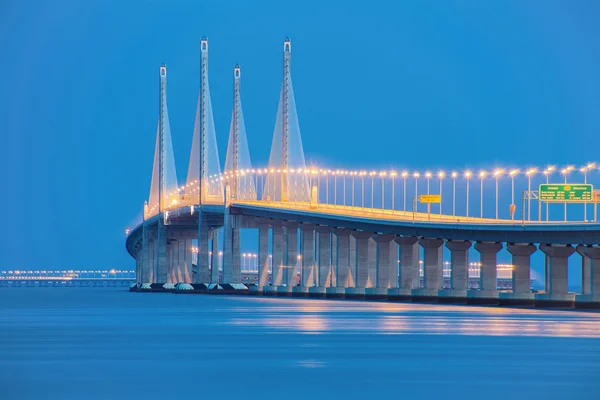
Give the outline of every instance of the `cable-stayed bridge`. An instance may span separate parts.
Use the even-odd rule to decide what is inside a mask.
[[[241,102],[241,69],[237,64],[233,70],[233,103],[226,158],[223,171],[219,160],[208,75],[208,41],[204,36],[200,43],[200,83],[186,184],[180,185],[177,180],[167,105],[167,67],[162,65],[159,71],[159,114],[150,192],[144,207],[144,221],[127,235],[127,250],[136,259],[137,283],[241,283],[240,230],[258,229],[258,292],[271,294],[430,300],[559,305],[600,305],[600,225],[596,221],[598,196],[590,182],[596,165],[533,168],[495,168],[490,170],[438,171],[335,169],[306,164],[291,76],[291,40],[283,42],[282,82],[268,166],[257,168],[251,162]],[[530,290],[530,256],[538,250],[544,253],[546,262],[545,293],[535,293]],[[510,291],[498,291],[498,252],[505,247],[512,256],[512,283]],[[581,256],[582,290],[578,294],[568,292],[568,260],[575,251]],[[471,246],[479,253],[478,288],[470,289],[468,284]],[[450,272],[443,266],[443,247],[450,251]],[[222,251],[222,274],[213,266]],[[495,200],[486,202],[483,193],[495,193]],[[508,193],[498,182],[511,182]],[[224,236],[221,251],[218,238],[220,230]],[[568,180],[577,174],[576,184]],[[196,242],[197,254],[191,254]]]

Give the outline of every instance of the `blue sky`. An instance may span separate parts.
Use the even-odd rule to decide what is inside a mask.
[[[169,67],[169,112],[179,179],[184,181],[191,143],[199,75],[199,38],[205,34],[210,39],[210,84],[220,152],[224,163],[231,107],[231,68],[238,62],[243,70],[242,99],[250,149],[255,166],[267,163],[281,80],[281,44],[286,35],[292,39],[294,88],[307,159],[326,165],[353,168],[465,169],[556,164],[580,164],[598,160],[596,141],[600,128],[600,3],[593,1],[485,1],[344,2],[102,1],[39,1],[34,3],[6,0],[0,4],[0,69],[1,171],[4,190],[0,202],[4,215],[0,268],[101,268],[134,266],[124,249],[124,229],[139,216],[149,189],[157,115],[158,66],[163,62]]]

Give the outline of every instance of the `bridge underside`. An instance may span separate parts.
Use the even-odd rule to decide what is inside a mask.
[[[272,207],[240,202],[227,207],[205,206],[199,211],[184,207],[177,212],[172,212],[166,224],[162,218],[150,219],[135,229],[128,238],[127,249],[137,262],[138,283],[238,283],[242,282],[240,244],[240,230],[258,229],[258,274],[256,291],[289,294],[293,292],[318,295],[329,293],[342,294],[346,297],[382,296],[396,298],[463,300],[478,303],[510,301],[521,303],[545,301],[560,305],[575,301],[594,303],[600,301],[600,232],[598,225],[571,226],[492,224],[486,225],[420,222],[356,217],[311,209],[309,205],[295,205]],[[532,293],[530,286],[530,256],[540,249],[546,256],[546,292],[539,294]],[[512,257],[512,291],[499,291],[497,284],[497,252],[505,246]],[[568,258],[576,251],[582,255],[582,294],[568,293]],[[469,288],[469,250],[472,246],[479,254],[480,273],[476,290]],[[217,230],[224,229],[224,240],[222,274],[210,267],[218,264]],[[450,281],[443,276],[443,246],[450,251],[452,264]],[[207,233],[198,243],[198,267],[193,264],[192,241],[198,239],[199,226],[205,228]],[[418,274],[422,263],[423,278]],[[210,253],[210,257],[202,257],[203,252]],[[296,268],[299,263],[299,282]]]

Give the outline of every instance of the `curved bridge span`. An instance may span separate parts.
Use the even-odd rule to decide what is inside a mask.
[[[225,164],[221,171],[208,78],[208,38],[200,40],[200,85],[186,183],[178,185],[167,106],[167,66],[159,66],[159,113],[150,191],[144,206],[144,222],[127,233],[126,248],[135,259],[137,283],[241,283],[243,257],[241,253],[240,232],[247,229],[258,230],[258,281],[252,292],[280,295],[389,298],[487,303],[567,305],[577,304],[600,307],[600,224],[596,222],[600,192],[595,191],[587,175],[598,170],[595,164],[557,166],[454,171],[364,170],[329,169],[306,164],[291,76],[291,41],[286,38],[283,43],[282,81],[268,168],[252,168],[241,103],[241,68],[237,64],[233,71],[233,106]],[[531,289],[531,255],[539,251],[545,255],[545,292],[535,294]],[[498,291],[498,252],[504,248],[512,255],[511,290]],[[582,293],[568,293],[568,260],[576,251],[582,258]],[[479,276],[476,290],[469,286],[469,254],[478,253]],[[443,251],[450,252],[450,269],[443,269]],[[222,253],[222,277],[217,267]],[[219,232],[224,236],[221,249]]]

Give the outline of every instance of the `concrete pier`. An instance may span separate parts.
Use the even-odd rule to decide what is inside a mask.
[[[502,248],[502,243],[496,242],[476,242],[474,247],[480,254],[480,268],[479,289],[467,290],[467,303],[472,304],[498,304],[497,275],[497,254]]]
[[[473,244],[469,241],[447,241],[446,246],[450,251],[451,264],[452,268],[451,272],[450,285],[450,289],[440,289],[438,293],[441,302],[453,302],[464,303],[466,300],[466,295],[468,287],[469,250]]]
[[[357,265],[356,288],[364,288],[371,284],[368,281],[369,257],[369,241],[373,233],[371,232],[357,231],[353,231],[352,234],[356,241],[356,253]]]
[[[162,283],[166,283],[168,280],[168,265],[167,242],[167,230],[164,224],[164,219],[160,218],[158,222],[157,249],[157,259],[156,282]]]
[[[142,242],[141,251],[142,255],[141,264],[141,274],[136,276],[137,283],[150,283],[150,271],[151,267],[150,260],[150,239],[149,228],[145,222],[142,226]]]
[[[315,260],[314,256],[315,254],[315,234],[314,232],[315,226],[311,224],[300,224],[299,228],[302,233],[301,246],[302,257],[301,262],[301,287],[308,287],[316,285]]]
[[[546,293],[542,294],[536,294],[535,299],[536,303],[540,302],[548,306],[570,307],[575,299],[575,295],[568,293],[568,258],[572,255],[575,250],[571,245],[556,245],[540,244],[539,249],[547,256],[546,275]]]
[[[284,265],[284,242],[283,225],[279,222],[272,222],[272,286],[281,286],[283,281]]]
[[[286,266],[284,275],[287,286],[297,286],[297,269],[296,269],[298,258],[298,224],[294,222],[285,222],[286,244],[286,250],[287,255],[286,262]]]
[[[334,261],[336,266],[336,286],[339,288],[345,288],[349,287],[350,267],[349,259],[350,255],[349,249],[350,247],[350,235],[351,231],[347,229],[334,229],[333,233],[336,238],[336,260]]]
[[[331,247],[331,240],[332,228],[327,226],[318,226],[314,228],[318,234],[319,239],[318,264],[319,271],[318,282],[318,287],[330,287],[334,286],[334,274],[332,270]]]
[[[372,236],[376,244],[376,287],[380,289],[386,289],[385,293],[387,294],[387,289],[393,286],[396,287],[396,275],[392,274],[391,253],[391,242],[395,235],[385,234],[376,234]]]
[[[219,264],[220,256],[219,258],[218,236],[218,230],[211,230],[211,272],[210,283],[219,283]]]
[[[499,292],[499,300],[501,305],[534,305],[535,296],[531,291],[530,284],[530,261],[531,255],[538,249],[533,244],[525,243],[507,243],[507,250],[512,256],[512,263],[513,267],[512,278],[512,292]]]
[[[581,308],[600,308],[600,279],[600,247],[584,246],[577,246],[577,250],[582,256],[584,265],[583,266],[584,269],[582,279],[583,289],[581,294],[575,296],[576,307]]]
[[[269,233],[269,223],[262,221],[257,221],[258,227],[258,282],[257,284],[259,293],[264,287],[268,285],[268,276],[269,254],[269,247],[268,243]]]
[[[208,243],[209,229],[207,216],[201,211],[199,212],[198,235],[198,251],[196,283],[209,283],[208,258]]]
[[[443,255],[442,252],[442,246],[444,242],[442,239],[428,238],[419,239],[419,245],[423,248],[424,252],[423,268],[424,270],[424,287],[421,289],[413,289],[412,293],[413,297],[421,298],[422,297],[437,297],[439,289],[441,288],[443,283],[442,270]]]

